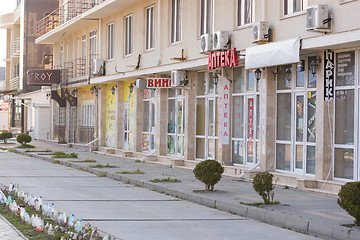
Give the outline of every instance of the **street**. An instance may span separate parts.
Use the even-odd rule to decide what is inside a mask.
[[[144,189],[105,178],[101,178],[89,173],[72,169],[61,165],[53,164],[33,158],[13,153],[0,151],[0,183],[7,186],[12,182],[20,185],[20,190],[38,196],[42,196],[46,202],[54,203],[56,208],[67,213],[67,215],[74,213],[76,218],[79,218],[120,239],[130,240],[143,239],[254,239],[316,239],[309,236],[242,217],[192,203]]]

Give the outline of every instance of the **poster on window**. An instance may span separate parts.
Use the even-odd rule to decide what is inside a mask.
[[[252,98],[251,97],[248,101],[249,107],[248,105],[249,111],[248,125],[248,129],[249,133],[248,134],[249,138],[248,149],[248,153],[251,154],[253,153],[253,107],[254,99]]]
[[[346,51],[348,52],[343,52],[337,53],[336,62],[336,85],[339,86],[345,86],[354,85],[355,83],[355,51]]]
[[[149,134],[142,134],[142,151],[149,151]]]

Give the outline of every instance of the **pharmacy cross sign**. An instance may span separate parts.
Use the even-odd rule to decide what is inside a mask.
[[[28,85],[46,86],[50,86],[54,84],[59,84],[60,82],[60,70],[58,69],[32,69],[27,71],[27,81]]]

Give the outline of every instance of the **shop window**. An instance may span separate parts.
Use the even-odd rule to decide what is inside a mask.
[[[309,56],[308,65],[308,88],[315,88],[316,86],[316,81],[317,77],[316,76],[316,72],[313,74],[310,69],[310,65],[316,63],[316,61],[317,61],[315,56],[311,56],[310,58]]]
[[[254,1],[252,0],[238,0],[237,3],[237,8],[238,6],[237,13],[237,26],[240,26],[248,24],[253,22],[253,17]]]
[[[296,87],[304,87],[305,77],[305,61],[303,58],[300,63],[300,64],[297,65],[297,70],[296,75],[297,73],[296,82]],[[311,74],[311,72],[309,69],[309,73]],[[310,83],[310,78],[309,81]]]
[[[335,114],[335,144],[354,145],[354,90],[347,89],[349,90],[337,90],[335,94],[336,95],[335,102],[336,113]]]
[[[171,0],[171,43],[181,42],[182,20],[182,0]]]
[[[336,58],[336,86],[350,86],[355,84],[355,51],[349,51],[345,52],[337,53]]]
[[[151,7],[146,8],[146,23],[145,36],[146,42],[145,44],[146,50],[150,50],[155,48],[155,6],[151,6]]]
[[[291,145],[289,144],[276,144],[276,169],[290,171],[291,152]]]
[[[130,55],[132,54],[133,50],[133,15],[128,15],[130,16],[125,17],[125,56]]]
[[[334,177],[341,178],[349,179],[353,179],[354,161],[354,149],[350,149],[344,148],[346,149],[340,148],[335,148],[334,155],[335,166],[334,173]]]
[[[277,95],[277,140],[283,140],[290,141],[291,139],[291,94],[289,93],[282,93]]]
[[[200,35],[202,35],[213,32],[213,0],[201,0],[200,9]]]
[[[277,89],[280,90],[291,89],[292,87],[292,66],[290,65],[285,65],[283,66],[279,66],[277,71],[278,71],[277,85]]]

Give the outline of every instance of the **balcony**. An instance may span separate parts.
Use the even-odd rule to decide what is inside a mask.
[[[18,75],[17,77],[10,79],[9,90],[18,90],[19,88],[19,84],[20,78]]]
[[[60,7],[49,14],[39,21],[37,23],[37,38],[47,33],[65,23],[73,19],[79,15],[96,6],[106,1],[104,0],[68,0],[68,2],[64,4]]]
[[[74,59],[74,60],[67,62],[64,63],[62,67],[58,65],[53,67],[55,69],[60,69],[61,71],[61,84],[65,86],[67,86],[75,84],[80,84],[88,81],[88,77],[92,74],[93,66],[93,60],[97,58],[99,56],[96,54],[93,54],[86,56]]]
[[[16,40],[12,42],[11,41],[10,50],[10,57],[15,56],[19,56],[20,54],[20,38],[16,38],[18,39]]]

